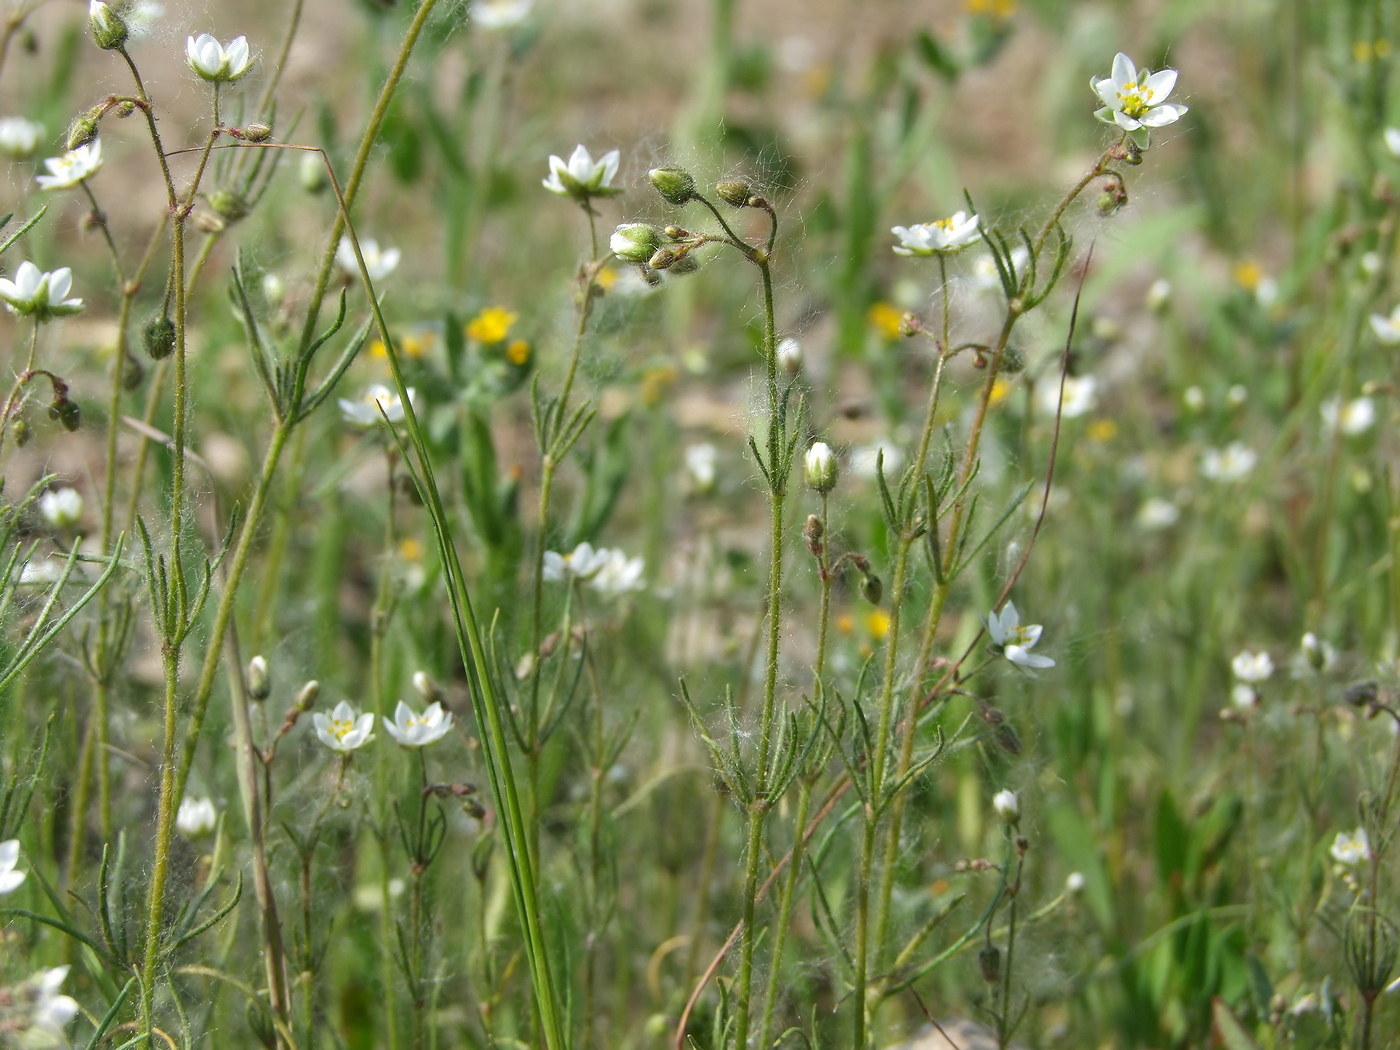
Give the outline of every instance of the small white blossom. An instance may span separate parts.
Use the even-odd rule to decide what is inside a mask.
[[[1232,660],[1231,665],[1232,671],[1236,678],[1245,683],[1257,683],[1268,679],[1272,675],[1274,668],[1273,661],[1266,650],[1255,653],[1245,650],[1237,654]]]
[[[532,9],[533,0],[475,0],[468,9],[469,20],[484,29],[495,30],[514,27],[524,21]]]
[[[1085,876],[1081,873],[1076,871],[1071,873],[1066,879],[1065,886],[1066,893],[1070,895],[1076,895],[1084,890],[1086,882]]]
[[[1149,311],[1158,314],[1165,312],[1171,304],[1173,290],[1170,282],[1163,278],[1157,278],[1150,287],[1145,297],[1145,304]]]
[[[55,529],[65,530],[75,527],[81,521],[84,505],[83,497],[73,488],[65,487],[43,493],[38,500],[38,507],[41,517]]]
[[[958,211],[951,217],[924,224],[916,224],[910,227],[894,226],[891,231],[901,242],[893,249],[896,254],[907,256],[931,256],[937,254],[950,254],[965,248],[980,237],[979,216],[973,215],[969,217],[965,211]]]
[[[543,578],[552,581],[564,581],[570,579],[589,580],[601,570],[608,560],[610,553],[606,548],[595,550],[591,544],[584,540],[570,553],[562,554],[552,551],[545,551],[543,567]]]
[[[903,462],[903,452],[899,447],[887,441],[880,441],[853,450],[850,455],[851,468],[857,476],[868,479],[875,479],[881,453],[883,453],[883,471],[886,479],[897,478]]]
[[[1015,792],[1004,789],[994,795],[992,801],[993,808],[1002,821],[1008,824],[1016,824],[1020,814],[1019,798]]]
[[[1400,159],[1400,128],[1392,128],[1384,129],[1384,140],[1387,148],[1391,155]]]
[[[337,399],[343,418],[348,422],[363,428],[372,428],[387,419],[389,423],[394,424],[402,421],[405,414],[402,402],[397,392],[381,384],[372,384],[358,400]],[[407,391],[411,403],[416,404],[416,390],[410,387]]]
[[[67,266],[51,272],[42,272],[31,262],[26,261],[19,264],[13,279],[0,278],[0,297],[12,313],[22,316],[33,316],[39,321],[79,313],[83,307],[83,300],[66,298],[71,289],[72,273]]]
[[[686,447],[684,464],[697,492],[704,494],[714,490],[717,475],[716,470],[718,451],[712,443],[701,443]]]
[[[979,291],[990,292],[1002,290],[1001,277],[994,258],[990,253],[978,257],[972,264],[970,278],[973,285]],[[1017,246],[1012,249],[1010,260],[1013,279],[1018,279],[1027,272],[1029,261],[1029,250],[1023,246]]]
[[[35,180],[41,189],[52,190],[72,188],[101,168],[102,160],[101,140],[99,139],[65,152],[59,157],[45,159],[44,164],[49,171],[49,175],[38,175]]]
[[[1242,682],[1234,685],[1231,691],[1231,700],[1236,709],[1246,713],[1251,711],[1258,705],[1259,695],[1256,689],[1251,685]]]
[[[1180,517],[1180,509],[1173,501],[1153,496],[1142,503],[1137,513],[1137,522],[1142,528],[1153,531],[1169,528],[1177,523]]]
[[[1242,384],[1234,384],[1226,391],[1226,401],[1228,406],[1233,407],[1238,407],[1243,405],[1248,399],[1248,391]]]
[[[44,132],[44,125],[19,117],[0,118],[0,155],[17,160],[26,159],[32,156],[37,150]]]
[[[187,38],[187,65],[201,78],[212,83],[230,83],[243,77],[251,68],[253,59],[245,36],[238,36],[225,47],[211,34],[205,33],[195,37]]]
[[[617,172],[620,160],[619,150],[611,150],[595,162],[587,148],[579,143],[567,163],[554,154],[549,157],[550,175],[541,181],[545,189],[559,195],[585,201],[590,196],[610,195],[622,191],[609,185]]]
[[[212,800],[206,797],[198,799],[186,797],[181,802],[177,812],[176,821],[177,830],[188,838],[196,838],[212,832],[217,825],[218,811]]]
[[[17,869],[20,852],[20,844],[16,838],[0,842],[0,895],[10,894],[25,881],[26,873]]]
[[[1357,866],[1369,860],[1371,853],[1368,835],[1364,828],[1357,828],[1352,833],[1338,832],[1329,851],[1334,859],[1347,866]]]
[[[1037,401],[1042,413],[1052,416],[1059,410],[1063,418],[1077,418],[1093,410],[1097,403],[1097,381],[1093,375],[1079,377],[1064,376],[1063,402],[1061,398],[1060,378],[1044,380],[1037,388]]]
[[[1395,345],[1400,344],[1400,306],[1396,306],[1389,315],[1377,314],[1371,315],[1370,322],[1374,333],[1381,342],[1387,345]]]
[[[1204,392],[1201,387],[1192,385],[1183,394],[1183,404],[1189,410],[1195,412],[1199,412],[1205,407],[1206,399]]]
[[[1149,129],[1168,125],[1176,121],[1189,110],[1185,106],[1165,102],[1177,82],[1177,70],[1165,69],[1150,74],[1146,69],[1139,71],[1127,55],[1120,52],[1114,57],[1110,77],[1090,80],[1092,88],[1104,103],[1104,107],[1096,111],[1095,116],[1103,122],[1115,125],[1128,133],[1140,148],[1147,148]]]
[[[401,258],[401,251],[397,248],[381,248],[376,240],[371,238],[364,238],[359,241],[366,269],[371,281],[378,282],[389,276],[396,268]],[[346,273],[356,278],[360,272],[353,247],[348,237],[343,237],[337,248],[336,257],[337,265]]]
[[[628,558],[623,551],[614,549],[606,552],[607,558],[591,580],[591,586],[609,597],[619,597],[627,593],[643,589],[645,585],[642,577],[644,570],[644,561],[642,557]]]
[[[803,355],[800,343],[794,338],[788,337],[780,341],[776,348],[777,363],[781,371],[788,375],[796,375],[801,371],[803,364]]]
[[[64,1029],[79,1014],[79,1005],[72,997],[58,993],[71,967],[65,965],[38,972],[25,983],[25,991],[34,999],[28,1029],[23,1035],[21,1045],[27,1047],[57,1047],[68,1046]]]
[[[1037,643],[1043,631],[1042,625],[1020,625],[1019,614],[1013,602],[1008,601],[999,615],[994,609],[988,616],[987,626],[994,645],[1006,659],[1013,663],[1026,668],[1046,668],[1055,666],[1054,659],[1029,652]]]
[[[424,747],[437,741],[449,732],[453,724],[453,715],[443,710],[441,703],[435,702],[429,705],[421,715],[416,714],[401,700],[396,707],[394,721],[381,717],[385,730],[403,747]]]
[[[1327,431],[1331,432],[1340,429],[1341,433],[1348,436],[1357,436],[1364,433],[1374,425],[1376,418],[1376,412],[1373,399],[1363,396],[1343,403],[1339,397],[1328,398],[1319,408]]]
[[[828,493],[834,486],[838,477],[838,467],[835,455],[829,445],[824,442],[815,442],[807,451],[804,458],[804,474],[807,484],[819,493]]]
[[[371,713],[358,714],[346,701],[340,701],[328,717],[318,712],[312,718],[317,737],[325,745],[335,751],[346,753],[356,750],[371,739],[375,718]]]
[[[647,223],[625,223],[617,226],[609,239],[609,250],[624,262],[646,264],[653,256],[660,244],[657,228]]]
[[[1240,480],[1252,471],[1257,462],[1257,452],[1239,442],[1233,442],[1224,449],[1207,448],[1202,455],[1201,472],[1206,478],[1224,482],[1231,482]]]

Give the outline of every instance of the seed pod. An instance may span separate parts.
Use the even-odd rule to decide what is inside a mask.
[[[879,605],[883,596],[883,583],[878,575],[870,574],[863,577],[861,584],[861,592],[863,597],[873,605]]]
[[[735,207],[743,207],[748,204],[751,196],[751,189],[747,182],[740,180],[725,180],[716,184],[715,192],[724,202]]]
[[[176,331],[172,321],[167,316],[160,316],[149,321],[143,331],[143,344],[149,357],[154,360],[163,360],[173,352],[176,342]]]
[[[989,984],[995,984],[1000,976],[1000,952],[998,948],[989,944],[978,953],[978,961],[979,969],[984,980]]]
[[[695,183],[694,177],[680,167],[664,166],[652,169],[648,173],[649,180],[664,200],[673,205],[683,205],[694,197]]]

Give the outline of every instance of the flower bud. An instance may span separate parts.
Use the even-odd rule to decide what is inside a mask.
[[[695,181],[691,174],[682,169],[671,165],[652,169],[648,173],[649,180],[664,200],[673,205],[683,205],[694,197]]]
[[[626,223],[618,226],[609,241],[609,247],[616,256],[624,261],[636,263],[647,263],[660,247],[659,232],[654,226],[644,223]]]
[[[251,142],[257,143],[266,141],[271,137],[272,131],[271,126],[264,123],[255,122],[247,125],[243,130],[245,140]]]
[[[823,547],[824,529],[820,519],[814,514],[807,517],[803,532],[805,542],[810,553],[816,557],[820,557]]]
[[[441,690],[438,685],[428,673],[420,670],[413,675],[412,681],[415,689],[426,703],[440,702],[442,698]]]
[[[311,708],[319,696],[320,690],[319,682],[313,679],[306,682],[298,692],[294,702],[294,708],[302,713]]]
[[[1364,680],[1348,686],[1344,692],[1343,696],[1346,703],[1356,707],[1368,707],[1377,701],[1379,693],[1379,683],[1374,680]]]
[[[81,425],[81,409],[77,402],[65,397],[50,404],[50,416],[59,422],[68,432],[75,432]]]
[[[680,259],[676,252],[669,248],[661,248],[654,253],[646,263],[650,268],[656,270],[666,270]]]
[[[983,979],[989,984],[995,984],[1000,978],[1000,952],[998,948],[989,944],[978,953],[978,966]]]
[[[208,198],[209,205],[218,216],[227,222],[236,222],[246,217],[250,209],[248,203],[240,194],[225,188],[220,188],[213,191]]]
[[[804,471],[807,484],[816,491],[823,494],[830,492],[835,485],[838,477],[838,469],[835,456],[830,447],[824,442],[816,442],[807,451],[804,461]]]
[[[725,180],[716,184],[715,191],[722,201],[734,207],[743,207],[747,205],[751,195],[750,185],[742,180]]]
[[[1085,886],[1085,876],[1079,872],[1073,872],[1066,878],[1065,887],[1065,891],[1068,896],[1075,896],[1082,892]]]
[[[255,701],[264,701],[270,694],[270,679],[267,663],[264,657],[256,654],[248,663],[246,676],[249,697]]]
[[[862,596],[872,605],[879,605],[883,596],[883,585],[879,576],[872,574],[868,574],[862,578],[860,587]]]
[[[125,354],[122,369],[122,387],[129,392],[138,389],[144,380],[145,368],[139,360],[128,352]]]
[[[157,361],[165,359],[173,352],[176,342],[176,331],[172,321],[166,316],[152,318],[143,329],[143,345],[149,357]]]
[[[992,800],[993,807],[999,818],[1008,825],[1014,825],[1018,823],[1020,814],[1019,799],[1015,792],[1003,789],[995,794]]]
[[[126,24],[108,4],[97,0],[91,0],[89,10],[89,23],[95,45],[104,50],[115,50],[124,44],[128,36],[128,30]]]
[[[1172,286],[1165,278],[1157,278],[1149,288],[1145,300],[1145,304],[1150,312],[1159,315],[1164,314],[1171,305],[1172,293]]]
[[[304,154],[300,163],[298,173],[298,179],[303,189],[310,193],[317,194],[323,191],[327,185],[326,173],[321,155],[314,152],[309,152]]]
[[[98,134],[98,125],[96,120],[87,116],[82,116],[75,119],[69,128],[66,141],[66,149],[70,151],[75,150],[94,141]]]
[[[32,431],[27,421],[21,418],[16,420],[12,426],[12,431],[16,446],[21,448],[27,445],[32,435]]]
[[[776,352],[778,366],[786,375],[795,376],[801,371],[803,364],[803,356],[801,347],[797,340],[789,337],[784,339],[778,344]]]

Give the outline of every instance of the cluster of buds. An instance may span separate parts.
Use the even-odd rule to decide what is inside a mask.
[[[691,254],[695,248],[709,242],[709,238],[692,233],[680,227],[672,225],[661,227],[646,223],[626,223],[618,226],[610,238],[609,247],[620,260],[641,266],[647,275],[652,271],[668,271],[674,274],[688,274],[698,269],[698,262]]]
[[[1128,196],[1123,178],[1115,172],[1109,172],[1097,200],[1097,205],[1099,213],[1104,216],[1110,216],[1127,204]]]
[[[49,375],[53,391],[53,398],[48,407],[49,418],[59,422],[68,432],[74,432],[81,426],[82,414],[79,404],[69,397],[69,389],[67,383],[52,374]]]

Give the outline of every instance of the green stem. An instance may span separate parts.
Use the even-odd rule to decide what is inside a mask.
[[[798,803],[794,825],[796,832],[790,861],[781,893],[769,974],[757,1046],[764,1049],[768,1046],[782,973],[782,965],[787,936],[791,920],[791,913],[802,865],[806,827],[812,788],[812,782],[805,776],[800,784]]]

